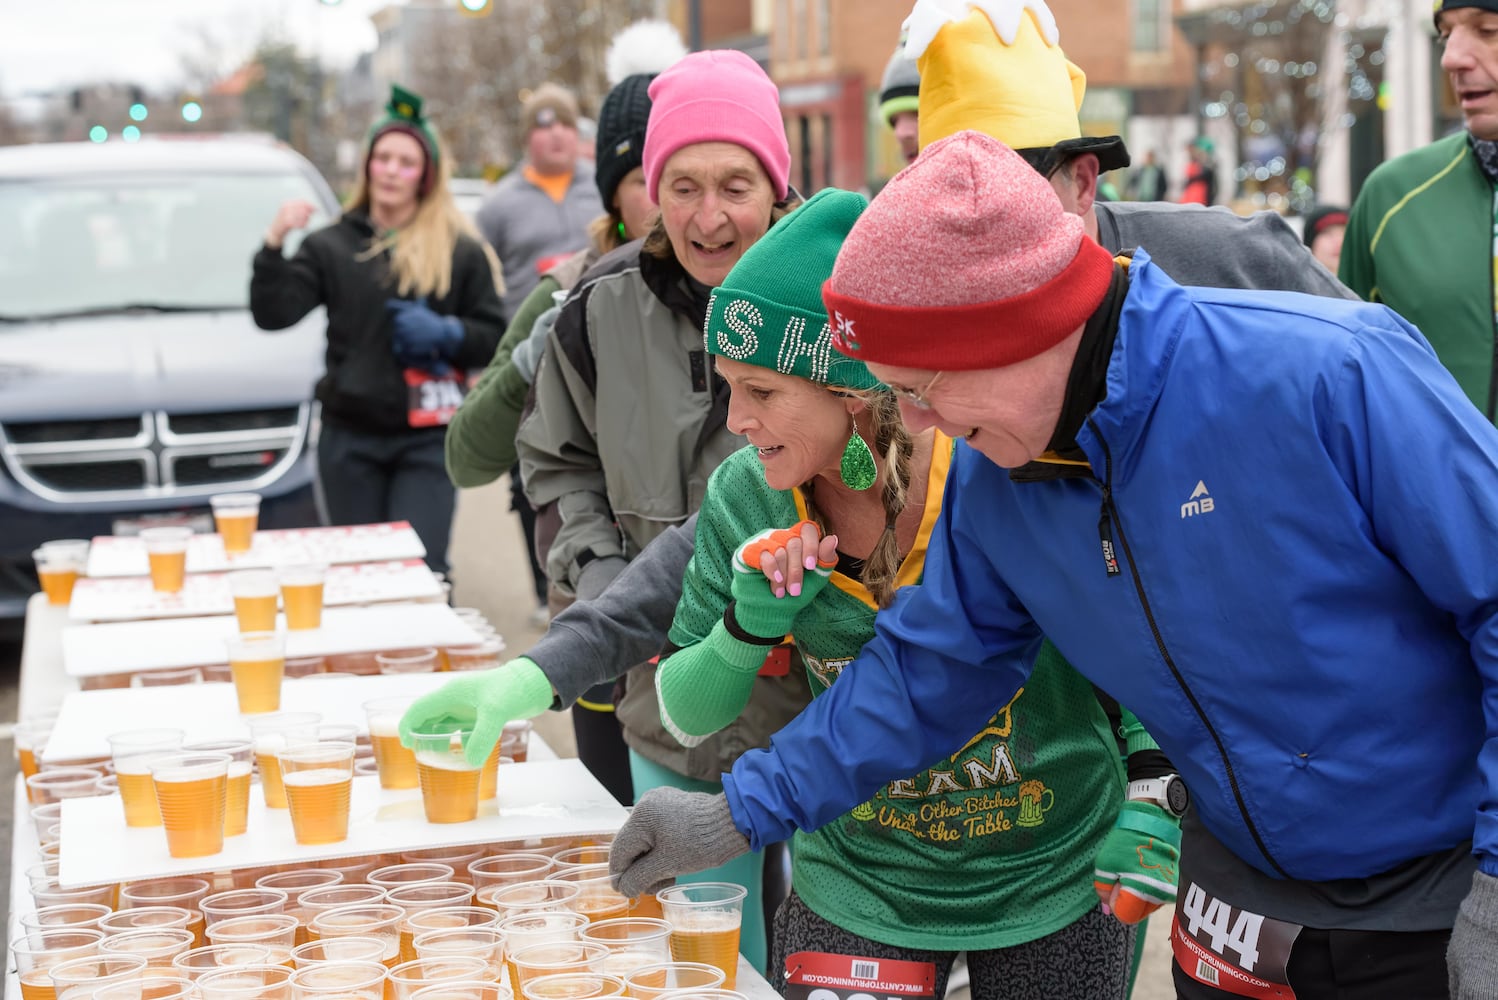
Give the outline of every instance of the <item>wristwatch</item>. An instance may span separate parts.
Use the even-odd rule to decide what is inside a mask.
[[[1178,819],[1183,815],[1189,806],[1190,794],[1184,781],[1175,773],[1156,778],[1136,780],[1129,782],[1127,792],[1128,799],[1154,802]]]

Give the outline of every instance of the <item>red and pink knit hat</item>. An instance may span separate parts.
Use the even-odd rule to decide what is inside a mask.
[[[648,93],[652,103],[644,142],[643,165],[650,199],[658,204],[658,187],[666,162],[678,149],[700,142],[722,141],[737,144],[753,153],[768,175],[778,200],[786,199],[791,156],[778,101],[778,89],[761,67],[751,58],[738,50],[709,50],[691,53],[661,73],[651,82]]]
[[[1114,265],[1111,254],[1088,237],[1080,217],[1065,212],[1050,183],[1012,149],[981,133],[964,130],[930,145],[883,189],[851,229],[823,291],[837,350],[861,361],[928,370],[969,370],[1001,367],[1038,355],[1066,338],[1087,321],[1107,293]]]

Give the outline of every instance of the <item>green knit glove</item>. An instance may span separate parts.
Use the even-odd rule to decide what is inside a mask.
[[[1137,924],[1160,906],[1174,901],[1177,891],[1180,832],[1179,821],[1153,802],[1125,801],[1113,828],[1106,835],[1095,862],[1094,886],[1103,904],[1124,924]]]
[[[685,747],[694,747],[738,718],[752,696],[755,678],[771,646],[754,644],[734,637],[720,620],[702,642],[675,652],[659,663],[655,677],[662,726]]]
[[[749,539],[734,553],[731,592],[735,602],[733,616],[739,627],[751,636],[778,639],[791,632],[795,616],[813,601],[827,583],[835,564],[817,561],[814,569],[804,570],[800,593],[776,596],[774,590],[784,586],[767,579],[760,567],[761,554],[767,552],[773,555],[785,547],[787,542],[800,536],[802,527],[809,522],[803,521],[789,528],[768,530]]]
[[[413,732],[451,725],[473,728],[465,746],[465,756],[471,766],[481,766],[498,742],[504,726],[511,721],[537,716],[551,707],[555,696],[550,681],[530,658],[520,657],[494,669],[463,673],[440,688],[416,700],[401,718],[398,730],[402,744],[409,748],[414,745]]]

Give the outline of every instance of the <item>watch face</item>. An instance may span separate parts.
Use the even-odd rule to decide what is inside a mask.
[[[1186,810],[1189,803],[1189,792],[1184,782],[1180,778],[1175,778],[1166,782],[1166,796],[1168,809],[1178,816],[1182,815]]]

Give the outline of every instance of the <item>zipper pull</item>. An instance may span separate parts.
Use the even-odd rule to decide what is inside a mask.
[[[1110,510],[1111,506],[1111,491],[1105,486],[1103,490],[1103,497],[1098,528],[1100,543],[1107,576],[1111,577],[1120,575],[1121,571],[1117,560],[1112,536]]]

